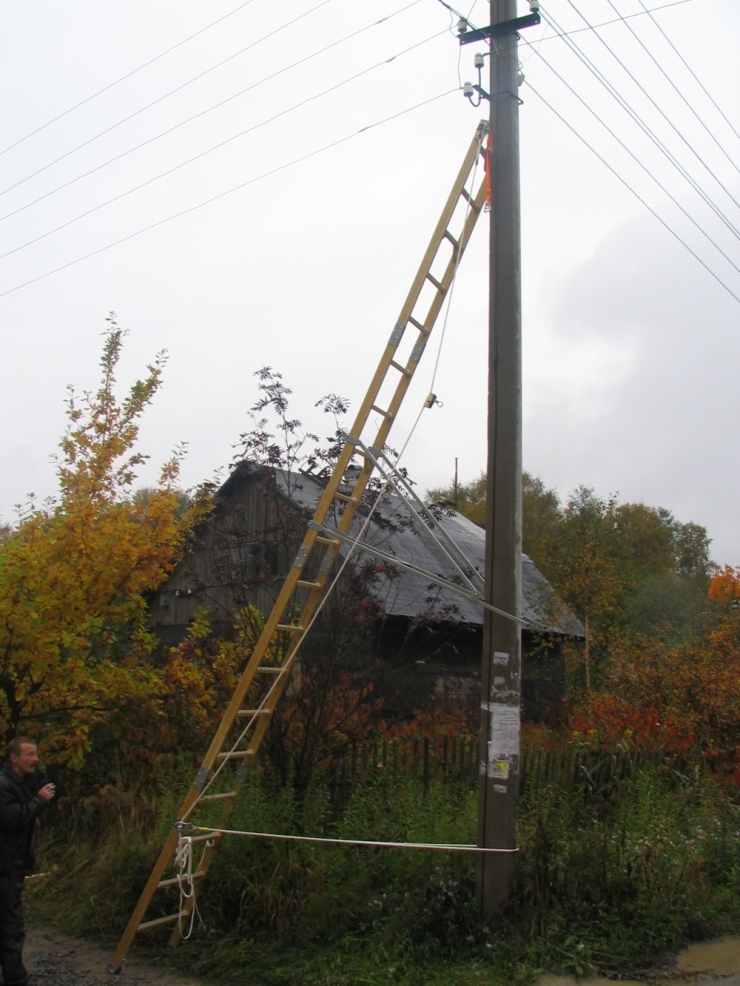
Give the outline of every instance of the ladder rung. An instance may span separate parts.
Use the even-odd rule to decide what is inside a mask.
[[[161,889],[180,884],[180,878],[176,877],[161,881],[157,884],[157,888]],[[201,871],[193,874],[193,879],[200,879],[204,878],[206,874]]]
[[[393,421],[393,416],[386,411],[381,409],[375,405],[372,405],[371,409],[382,415],[385,418],[390,421]]]
[[[218,754],[218,760],[241,759],[247,756],[255,756],[252,750],[223,752]]]
[[[429,280],[440,293],[445,294],[447,290],[431,273],[426,273],[426,279]]]
[[[409,322],[419,331],[426,335],[429,335],[429,330],[421,323],[412,316],[409,316]]]
[[[467,190],[464,187],[461,192],[462,197],[467,201],[471,208],[477,212],[480,212],[480,207],[475,201],[474,197],[469,194]]]
[[[282,631],[299,632],[303,632],[304,628],[300,625],[278,624],[276,629]]]
[[[228,792],[202,796],[198,800],[198,804],[204,801],[223,800],[227,799],[237,796],[237,791],[232,791]]]
[[[278,667],[265,666],[261,666],[257,668],[255,673],[270,674],[277,675],[281,673],[282,668]]]
[[[338,492],[335,493],[335,498],[339,499],[345,502],[354,503],[358,502],[357,498],[350,495],[348,495]]]
[[[269,709],[257,709],[255,710],[240,710],[236,713],[238,717],[243,717],[261,715],[270,715],[271,713]]]
[[[448,231],[450,230],[445,230],[444,235],[453,246],[455,250],[459,249],[459,241]]]
[[[338,539],[333,539],[321,536],[317,536],[316,541],[320,543],[332,546],[336,546],[341,545],[341,541]]]
[[[321,588],[320,583],[303,580],[298,580],[296,584],[298,587],[310,589],[317,589]]]
[[[393,360],[391,360],[390,365],[392,366],[403,375],[407,377],[412,376],[410,371]]]
[[[168,915],[163,917],[139,924],[137,931],[142,931],[178,921],[180,917],[179,913],[172,915]]]

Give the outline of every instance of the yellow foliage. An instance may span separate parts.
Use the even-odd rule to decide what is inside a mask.
[[[187,535],[211,508],[206,490],[185,505],[177,485],[182,449],[163,465],[156,487],[145,496],[136,496],[131,489],[144,456],[134,451],[141,415],[160,387],[164,358],[160,355],[143,380],[136,382],[120,403],[115,396],[115,371],[121,351],[123,333],[112,319],[104,341],[101,384],[97,392],[84,394],[80,402],[72,391],[67,404],[68,425],[57,461],[60,497],[39,507],[32,500],[15,527],[0,540],[0,720],[6,739],[21,731],[39,735],[47,757],[78,767],[89,747],[90,730],[114,709],[133,700],[148,701],[162,694],[162,675],[148,660],[154,642],[147,630],[145,593],[157,588],[181,556]]]

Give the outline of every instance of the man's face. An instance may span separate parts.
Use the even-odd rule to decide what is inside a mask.
[[[21,775],[32,775],[39,761],[36,745],[28,743],[22,743],[19,755],[11,755],[10,760],[11,766],[15,772]]]

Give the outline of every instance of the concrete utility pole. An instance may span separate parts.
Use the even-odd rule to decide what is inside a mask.
[[[517,35],[514,30],[497,36],[495,26],[517,18],[516,0],[491,0],[490,123],[492,136],[490,238],[489,379],[486,544],[486,598],[493,606],[518,617],[521,611],[521,294],[518,57]],[[521,680],[521,633],[519,624],[485,610],[483,635],[478,846],[513,850],[517,845],[517,818],[519,787],[519,732]],[[510,896],[516,871],[516,852],[480,854],[478,874],[478,898],[482,916],[491,917]]]

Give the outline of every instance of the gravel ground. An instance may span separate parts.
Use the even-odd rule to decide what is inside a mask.
[[[32,928],[28,931],[24,954],[24,960],[31,976],[31,983],[40,986],[206,986],[201,980],[175,973],[166,968],[151,966],[136,957],[125,962],[121,974],[114,976],[107,971],[110,960],[110,952],[99,945],[80,939],[74,939],[47,928]]]

